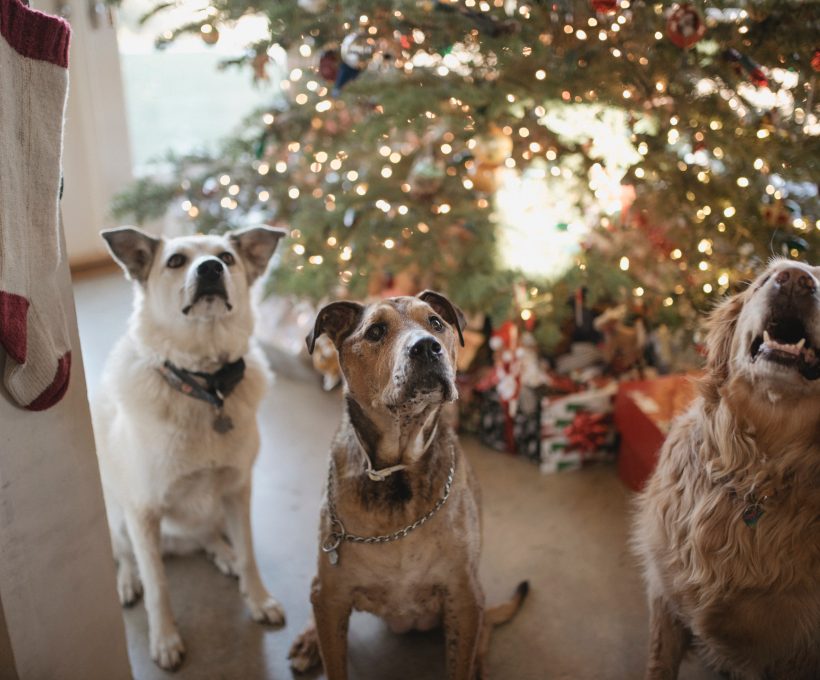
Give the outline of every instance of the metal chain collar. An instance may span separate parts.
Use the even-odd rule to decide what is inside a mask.
[[[456,459],[454,449],[451,447],[451,463],[442,494],[430,511],[411,524],[393,533],[366,537],[348,533],[337,514],[333,497],[333,476],[334,466],[332,458],[328,470],[327,493],[327,503],[330,522],[330,531],[324,540],[321,547],[322,551],[328,554],[332,565],[338,562],[338,548],[343,541],[366,544],[387,543],[401,539],[424,524],[436,514],[446,502],[450,495],[454,478]]]

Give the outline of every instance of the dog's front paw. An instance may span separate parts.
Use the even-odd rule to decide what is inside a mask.
[[[185,653],[185,647],[177,630],[173,629],[168,633],[152,638],[150,646],[151,656],[155,663],[165,670],[174,671],[178,669],[182,663]]]
[[[135,604],[139,599],[142,593],[142,585],[135,566],[126,562],[122,562],[118,565],[117,574],[117,589],[120,602],[122,606],[129,607]]]
[[[290,661],[290,665],[293,670],[298,673],[303,673],[321,664],[317,632],[315,626],[310,626],[296,639],[290,649],[288,657]]]
[[[220,538],[206,545],[206,551],[209,557],[218,569],[227,576],[236,577],[237,573],[235,568],[236,558],[232,547],[224,539]]]
[[[279,626],[285,624],[285,614],[281,605],[270,594],[256,600],[247,599],[246,601],[252,617],[254,621]]]

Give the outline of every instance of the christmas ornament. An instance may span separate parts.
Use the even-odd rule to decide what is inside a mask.
[[[740,74],[745,71],[752,83],[758,87],[768,87],[768,80],[765,74],[759,65],[751,59],[734,48],[730,48],[725,51],[723,57],[733,65],[737,73]]]
[[[340,50],[342,62],[351,68],[358,70],[364,69],[372,58],[375,50],[376,44],[375,39],[362,32],[355,32],[346,36],[342,42]]]
[[[267,65],[269,61],[268,55],[264,52],[259,52],[254,57],[252,61],[252,66],[254,73],[254,81],[265,81],[269,80],[269,76],[267,72]]]
[[[428,153],[424,153],[419,156],[413,164],[408,174],[408,182],[411,188],[411,193],[414,198],[424,198],[432,196],[438,192],[441,187],[445,177],[445,170],[443,162],[434,158],[432,154]]]
[[[327,49],[321,54],[319,61],[319,73],[321,77],[330,82],[335,82],[338,76],[340,58],[337,50]]]
[[[812,68],[816,71],[820,72],[820,49],[815,49],[811,62]]]
[[[203,24],[200,29],[200,35],[202,39],[206,44],[211,45],[215,44],[219,39],[219,32],[216,27],[210,24]]]
[[[687,49],[699,41],[705,33],[705,25],[702,16],[694,7],[688,4],[683,4],[675,7],[669,15],[667,22],[667,36],[673,44],[682,49]]]
[[[472,150],[474,158],[479,165],[484,165],[494,167],[500,166],[511,155],[513,148],[513,141],[511,137],[504,134],[502,130],[496,126],[491,126],[487,132],[480,135],[475,138],[475,144]]]
[[[611,13],[617,11],[618,0],[591,0],[591,5],[594,10],[598,13]]]
[[[327,0],[298,0],[297,4],[298,7],[311,14],[318,14],[324,11],[327,6]]]
[[[476,163],[468,169],[468,175],[473,184],[473,188],[477,191],[483,193],[490,194],[495,192],[498,186],[497,171],[497,166],[494,166],[480,163]]]

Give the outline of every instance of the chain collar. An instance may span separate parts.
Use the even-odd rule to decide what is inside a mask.
[[[451,446],[451,462],[447,477],[442,494],[430,511],[411,524],[393,533],[366,537],[348,533],[345,528],[337,513],[333,496],[333,472],[335,468],[332,457],[328,469],[327,492],[327,502],[330,529],[321,546],[322,551],[327,554],[331,565],[337,565],[339,558],[339,547],[343,541],[365,544],[378,544],[392,542],[403,538],[426,523],[443,507],[450,495],[454,478],[456,461],[454,447]]]

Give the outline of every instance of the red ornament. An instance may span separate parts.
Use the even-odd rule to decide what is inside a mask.
[[[591,5],[594,10],[599,13],[611,13],[616,11],[618,4],[618,0],[591,0]]]
[[[338,52],[334,50],[325,50],[322,54],[319,61],[319,72],[322,78],[323,78],[329,82],[335,82],[338,74],[340,58]]]
[[[811,62],[811,64],[814,70],[820,72],[820,49],[815,49]]]
[[[675,7],[669,15],[667,22],[667,36],[673,44],[682,49],[687,49],[699,41],[705,33],[705,24],[701,15],[692,5],[684,4]]]

